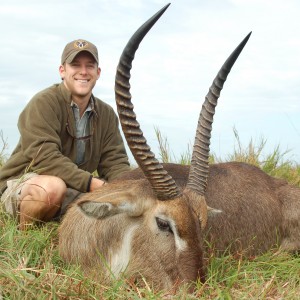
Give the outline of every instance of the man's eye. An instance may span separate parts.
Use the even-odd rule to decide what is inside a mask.
[[[173,232],[168,221],[164,220],[160,218],[156,217],[156,221],[158,228],[162,231],[167,231],[171,233],[173,233]]]

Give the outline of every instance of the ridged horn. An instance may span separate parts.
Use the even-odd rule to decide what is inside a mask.
[[[199,116],[192,156],[190,171],[188,179],[187,187],[193,190],[203,196],[206,190],[209,165],[208,167],[209,150],[213,119],[217,102],[226,79],[231,69],[250,37],[251,31],[237,47],[228,58],[223,65],[214,80],[205,99]]]
[[[129,40],[121,55],[117,69],[115,81],[115,93],[117,108],[122,129],[128,145],[136,161],[150,183],[156,195],[159,200],[167,200],[172,199],[180,195],[180,192],[175,182],[155,157],[147,143],[139,124],[136,119],[136,115],[133,110],[134,107],[131,101],[130,86],[130,72],[135,53],[138,48],[140,43],[148,32],[169,6],[171,4],[168,4],[155,14],[138,29]]]

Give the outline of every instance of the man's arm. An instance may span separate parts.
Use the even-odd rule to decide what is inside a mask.
[[[62,146],[61,137],[64,129],[62,108],[56,99],[44,93],[39,93],[30,101],[24,110],[20,115],[18,125],[21,136],[21,141],[22,153],[30,163],[31,170],[40,174],[45,174],[57,176],[63,179],[67,185],[85,193],[88,189],[88,185],[90,177],[90,173],[86,171],[79,169],[77,165],[68,157],[62,154]]]

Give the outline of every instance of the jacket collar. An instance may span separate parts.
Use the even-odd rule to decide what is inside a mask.
[[[64,100],[67,104],[71,105],[72,100],[72,96],[70,91],[66,88],[63,81],[62,81],[59,86],[59,88]]]

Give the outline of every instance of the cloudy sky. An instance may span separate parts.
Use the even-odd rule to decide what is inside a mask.
[[[131,84],[131,92],[137,118],[150,146],[157,154],[157,144],[153,127],[158,127],[167,139],[170,147],[176,157],[185,152],[194,139],[195,130],[202,103],[211,83],[224,61],[241,40],[252,30],[252,36],[229,75],[217,107],[211,141],[211,151],[218,156],[226,157],[237,145],[232,128],[237,129],[242,144],[247,145],[251,139],[258,144],[262,137],[267,140],[266,152],[272,152],[279,144],[282,151],[290,150],[288,157],[300,163],[300,1],[289,0],[174,0],[169,8],[145,38],[138,50],[133,64]],[[19,137],[17,126],[18,115],[34,94],[60,80],[58,70],[61,53],[66,43],[77,38],[87,39],[98,46],[102,73],[94,91],[95,95],[115,107],[114,94],[114,81],[115,71],[121,52],[130,37],[140,25],[168,2],[160,0],[50,0],[46,1],[34,0],[0,0],[0,20],[1,34],[0,57],[1,61],[0,84],[0,128],[8,144],[7,154],[14,149]]]

